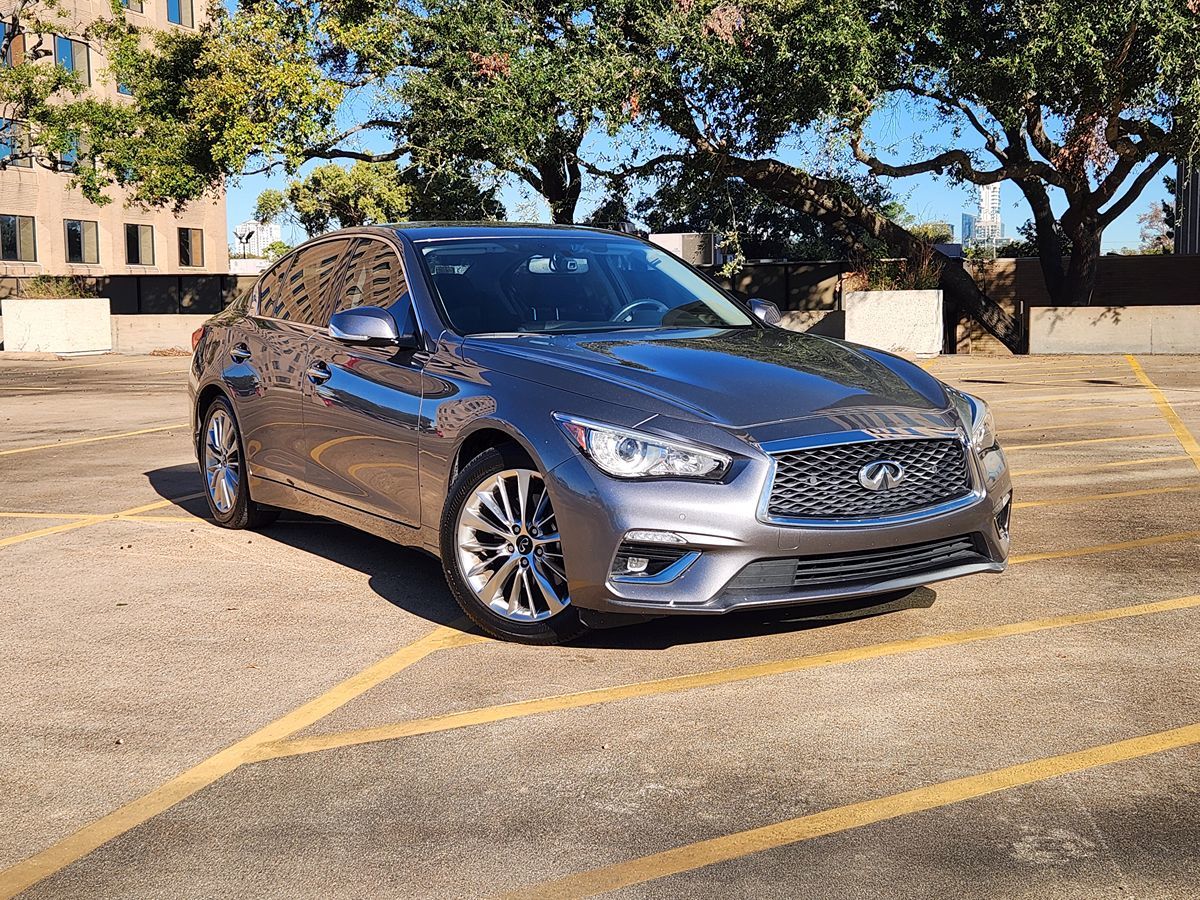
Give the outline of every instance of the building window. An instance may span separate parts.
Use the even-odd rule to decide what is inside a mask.
[[[29,151],[28,131],[22,124],[9,119],[0,119],[0,168],[7,166],[16,166],[26,168],[32,168],[32,161]]]
[[[168,21],[172,23],[190,28],[194,27],[193,0],[167,0]]]
[[[142,0],[122,0],[122,5],[129,11],[141,14],[144,12],[144,5]]]
[[[134,92],[130,88],[122,83],[117,83],[117,89],[118,93],[127,96],[132,96]]]
[[[137,224],[125,224],[125,233],[127,264],[149,266],[154,264],[154,250],[153,227],[149,225]]]
[[[98,264],[99,260],[98,245],[98,225],[96,221],[76,220],[65,220],[66,246],[67,263],[80,264]]]
[[[0,259],[13,262],[36,262],[35,226],[33,217],[16,215],[0,215]]]
[[[12,33],[13,26],[9,23],[0,22],[0,46],[3,50],[2,64],[10,66],[22,63],[24,59],[25,36],[21,33]]]
[[[69,71],[76,73],[82,82],[86,85],[91,85],[89,50],[86,43],[61,36],[55,36],[55,54],[57,63]]]
[[[203,241],[203,233],[201,229],[191,228],[178,228],[180,266],[188,267],[198,267],[204,265]]]

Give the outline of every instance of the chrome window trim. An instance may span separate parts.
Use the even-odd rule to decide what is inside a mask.
[[[757,519],[766,524],[819,529],[837,529],[892,526],[922,521],[970,507],[986,498],[986,491],[978,457],[964,430],[921,426],[869,431],[856,430],[782,439],[760,445],[768,460],[768,470],[757,511]],[[972,489],[961,497],[917,509],[885,516],[846,518],[817,518],[776,516],[769,513],[769,506],[777,469],[779,454],[823,447],[901,440],[938,440],[957,439],[963,446]]]

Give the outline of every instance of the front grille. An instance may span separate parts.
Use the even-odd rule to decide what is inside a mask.
[[[797,589],[808,589],[837,584],[846,586],[867,582],[883,582],[896,578],[940,570],[956,565],[988,561],[980,535],[974,534],[892,548],[807,557],[761,560],[747,565],[724,587],[723,594],[740,598],[776,595]]]
[[[769,514],[774,517],[839,519],[876,517],[904,513],[963,496],[970,492],[971,486],[963,442],[956,439],[925,439],[921,440],[886,440],[818,447],[775,454],[776,469],[768,506]],[[903,466],[904,479],[890,490],[870,491],[859,482],[859,474],[865,465],[879,461],[893,461]]]

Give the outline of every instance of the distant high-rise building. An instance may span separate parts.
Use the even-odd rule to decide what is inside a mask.
[[[1200,254],[1200,165],[1187,165],[1180,160],[1177,171],[1176,196],[1175,253],[1180,254]]]
[[[973,244],[989,247],[994,247],[1003,237],[1004,228],[1000,212],[1000,189],[998,184],[979,185],[979,212],[974,227]]]
[[[961,241],[964,246],[972,244],[974,239],[977,220],[977,216],[967,213],[962,213]]]
[[[252,220],[248,220],[235,227],[233,232],[236,240],[233,250],[236,256],[259,257],[265,256],[266,250],[272,243],[281,241],[281,231],[278,224],[267,222],[259,222]]]

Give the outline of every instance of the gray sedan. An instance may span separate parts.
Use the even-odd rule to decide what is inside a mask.
[[[704,614],[909,591],[931,581],[1003,569],[1009,546],[1010,480],[986,404],[939,382],[914,364],[878,350],[777,328],[778,310],[761,300],[743,304],[677,258],[635,237],[592,229],[541,226],[415,224],[340,231],[315,239],[276,262],[245,295],[196,333],[190,379],[195,444],[213,517],[226,528],[263,527],[284,508],[328,517],[440,557],[452,593],[466,614],[491,635],[532,643],[559,642],[596,627],[667,615]]]

